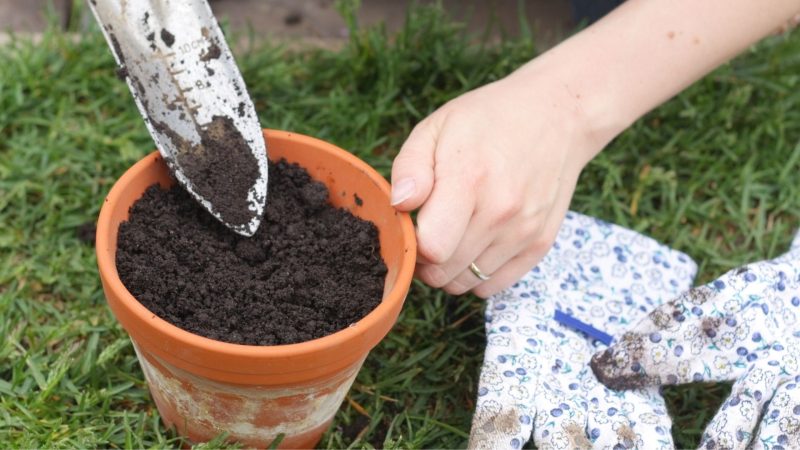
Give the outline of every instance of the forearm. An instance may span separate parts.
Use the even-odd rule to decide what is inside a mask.
[[[512,77],[524,83],[525,78],[540,76],[543,69],[549,72],[548,77],[555,77],[578,115],[589,123],[600,150],[607,142],[644,114],[765,36],[779,30],[800,12],[800,0],[629,0],[606,17],[522,67]]]

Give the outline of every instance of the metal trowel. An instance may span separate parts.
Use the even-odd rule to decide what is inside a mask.
[[[126,80],[141,114],[160,152],[177,181],[211,214],[235,232],[251,237],[258,228],[265,210],[268,169],[266,147],[254,107],[233,57],[208,3],[204,0],[90,0],[91,7],[119,65],[118,75]]]

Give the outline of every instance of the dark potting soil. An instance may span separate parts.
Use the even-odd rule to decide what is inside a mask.
[[[164,190],[154,185],[132,206],[129,220],[120,225],[116,261],[120,278],[129,291],[154,314],[188,331],[217,340],[250,345],[271,345],[295,343],[321,337],[345,328],[362,318],[379,304],[382,297],[386,267],[381,258],[377,229],[374,225],[328,203],[328,188],[314,180],[299,166],[281,161],[269,166],[269,194],[264,220],[253,238],[243,237],[229,230],[209,214],[180,187]]]

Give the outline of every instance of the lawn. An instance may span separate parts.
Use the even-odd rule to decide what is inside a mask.
[[[129,340],[106,307],[97,272],[92,239],[86,239],[106,192],[127,167],[152,150],[153,144],[124,83],[115,77],[113,58],[97,28],[76,38],[51,30],[36,44],[22,38],[0,48],[0,337],[0,448],[176,447],[181,441],[160,423]],[[642,119],[612,143],[584,172],[571,208],[645,232],[693,256],[700,264],[702,282],[747,261],[778,255],[786,247],[800,216],[800,30],[767,40]],[[413,8],[404,29],[391,39],[381,28],[359,29],[345,5],[352,37],[344,49],[296,51],[271,43],[246,43],[233,48],[264,126],[310,134],[349,149],[388,176],[393,156],[414,124],[453,96],[505,75],[536,54],[534,42],[525,36],[490,45],[477,45],[435,7]],[[470,296],[452,297],[415,283],[396,327],[371,354],[320,447],[450,448],[466,444],[484,343],[482,301]],[[673,431],[678,447],[696,446],[703,427],[726,394],[726,384],[665,389],[675,423]]]

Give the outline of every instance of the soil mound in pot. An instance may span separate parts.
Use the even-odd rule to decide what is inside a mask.
[[[378,305],[382,298],[386,267],[381,257],[377,230],[374,225],[328,203],[328,192],[325,185],[312,179],[302,167],[282,161],[269,165],[269,192],[264,220],[254,236],[247,238],[228,230],[177,185],[167,191],[152,185],[131,208],[129,220],[120,224],[116,262],[120,279],[133,296],[156,315],[190,332],[220,341],[253,345],[272,345],[296,343],[321,337],[345,328],[363,317]]]

